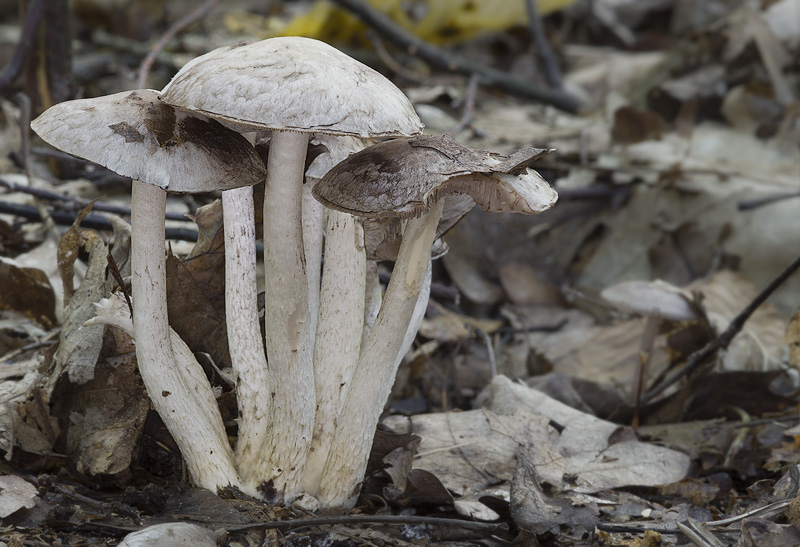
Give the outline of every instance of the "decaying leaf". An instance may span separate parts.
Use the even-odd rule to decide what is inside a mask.
[[[37,268],[20,267],[14,260],[0,256],[0,310],[6,310],[22,312],[25,316],[41,325],[46,329],[51,329],[57,324],[55,300],[55,294],[45,273]]]
[[[567,497],[556,498],[546,495],[542,487],[537,471],[537,467],[530,457],[530,453],[538,449],[530,445],[527,449],[521,450],[518,455],[519,462],[511,486],[511,512],[514,522],[521,528],[537,534],[541,534],[549,531],[557,534],[562,525],[573,528],[580,526],[586,530],[593,530],[597,517],[588,508],[574,506]]]
[[[23,508],[31,508],[35,506],[38,495],[38,489],[33,485],[20,477],[13,475],[4,475],[0,477],[0,518],[4,518]]]
[[[193,351],[208,353],[221,369],[229,361],[227,354],[227,336],[225,328],[224,269],[224,244],[222,226],[222,202],[218,200],[197,210],[196,217],[199,233],[198,240],[189,256],[181,260],[170,253],[167,259],[167,279],[168,311],[171,325]]]
[[[7,460],[11,459],[13,450],[16,444],[16,435],[15,424],[18,418],[17,405],[23,401],[32,387],[41,377],[38,369],[42,361],[41,356],[35,356],[25,361],[13,363],[13,367],[1,367],[0,372],[0,452],[3,452]]]
[[[78,472],[90,475],[113,475],[128,468],[150,407],[149,399],[137,373],[134,349],[131,337],[118,328],[108,327],[101,343],[101,349],[92,379],[80,385],[61,384],[54,394],[54,414],[65,417],[66,442],[67,452],[74,462]]]
[[[109,254],[113,257],[117,268],[123,276],[129,274],[130,268],[128,257],[130,242],[130,225],[118,218],[112,218],[114,241],[110,251],[99,235],[93,231],[80,228],[79,224],[81,217],[89,212],[91,206],[87,206],[62,238],[58,248],[58,267],[64,289],[65,305],[58,347],[54,360],[55,367],[48,380],[46,390],[51,391],[64,370],[67,374],[69,381],[75,384],[83,384],[94,377],[94,368],[101,351],[104,329],[102,325],[83,325],[86,321],[95,315],[94,303],[107,296],[115,289],[116,283],[112,276],[107,274]],[[88,265],[78,290],[72,290],[75,261],[82,250],[88,253]]]
[[[791,318],[786,330],[786,342],[789,347],[789,364],[797,368],[800,368],[800,310]]]
[[[684,477],[688,471],[690,460],[685,454],[673,450],[636,441],[630,431],[617,425],[578,411],[523,385],[514,383],[502,376],[496,376],[489,387],[490,398],[487,408],[507,418],[515,414],[520,419],[519,410],[544,416],[556,424],[560,431],[557,437],[551,439],[554,449],[563,459],[549,457],[537,466],[537,473],[553,481],[560,477],[561,487],[578,492],[591,493],[606,489],[629,485],[646,486],[672,483]],[[546,471],[555,465],[556,471]]]

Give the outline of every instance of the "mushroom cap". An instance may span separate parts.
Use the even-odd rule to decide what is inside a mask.
[[[247,44],[237,44],[218,48],[187,63],[162,91],[161,100],[175,107],[199,112],[224,122],[240,131],[284,130],[364,137],[411,136],[421,133],[423,125],[406,96],[382,75],[327,44],[316,40],[298,37],[278,37]]]
[[[674,321],[688,321],[700,319],[699,313],[692,307],[689,300],[679,288],[660,280],[652,281],[640,281],[636,280],[622,282],[607,288],[601,292],[601,297],[621,311],[628,313],[643,315],[657,314],[662,318]]]
[[[204,116],[177,110],[159,101],[154,90],[135,90],[96,98],[67,101],[52,106],[31,123],[33,130],[49,144],[68,153],[99,164],[119,174],[158,186],[171,192],[189,193],[228,189],[255,184],[265,179],[266,169],[248,141],[239,134]]]
[[[526,166],[551,150],[529,148],[519,151],[507,158],[500,159],[488,152],[464,147],[448,137],[421,136],[413,139],[400,139],[379,143],[353,155],[330,170],[314,188],[313,195],[326,206],[368,218],[411,217],[424,213],[434,201],[447,194],[469,194],[486,212],[503,212],[533,214],[549,209],[557,201],[557,194],[537,172]]]

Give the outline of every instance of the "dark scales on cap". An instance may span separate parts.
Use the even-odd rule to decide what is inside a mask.
[[[119,123],[108,126],[114,133],[123,137],[126,143],[136,142],[139,143],[143,143],[146,137],[136,129],[126,122],[121,122]]]

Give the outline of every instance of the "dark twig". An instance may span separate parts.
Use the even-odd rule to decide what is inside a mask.
[[[374,31],[370,31],[367,36],[374,46],[376,52],[381,61],[393,72],[399,76],[415,83],[423,83],[424,77],[413,72],[403,66],[394,59],[389,52],[380,37],[378,33]]]
[[[800,198],[800,192],[795,192],[791,193],[778,193],[764,198],[742,201],[737,204],[737,209],[740,211],[748,211],[777,202],[787,199]]]
[[[20,41],[17,46],[9,62],[0,74],[0,92],[4,89],[19,76],[29,55],[35,39],[39,25],[42,19],[46,2],[45,0],[33,0],[29,5],[24,25],[22,29]]]
[[[118,287],[122,292],[129,309],[130,317],[133,318],[133,313],[132,302],[131,302],[128,289],[117,266],[114,258],[110,252],[107,255],[107,261],[110,273],[117,283]]]
[[[447,518],[416,516],[390,515],[346,515],[343,516],[300,518],[289,520],[281,520],[258,522],[247,524],[219,522],[213,522],[215,528],[223,528],[228,532],[239,532],[251,530],[265,530],[269,529],[287,531],[316,526],[341,525],[381,524],[394,525],[418,525],[441,526],[451,529],[457,528],[488,533],[508,532],[508,525],[503,523],[489,523]],[[111,534],[119,536],[142,530],[144,527],[118,526],[96,522],[88,522],[61,528],[61,530],[67,530]],[[209,521],[200,524],[209,525]]]
[[[725,330],[705,346],[689,356],[685,365],[668,374],[662,382],[643,395],[641,399],[642,404],[648,403],[670,386],[676,383],[679,379],[692,373],[710,357],[720,350],[726,348],[741,330],[745,323],[760,305],[764,303],[768,297],[796,271],[800,268],[800,257],[799,257],[783,271],[736,316]]]
[[[543,73],[548,84],[551,88],[558,89],[562,89],[563,85],[561,72],[555,55],[547,39],[539,10],[535,0],[527,0],[525,1],[529,22],[529,29]]]
[[[24,218],[33,221],[41,221],[41,216],[36,207],[0,201],[0,214],[8,214]],[[112,231],[113,227],[107,217],[96,214],[88,214],[81,223],[81,227],[103,231]],[[167,227],[165,233],[167,239],[175,240],[196,241],[198,237],[197,231],[189,229]],[[71,226],[78,215],[73,212],[53,210],[51,209],[47,212],[57,225]]]
[[[175,22],[159,39],[151,48],[149,52],[139,67],[137,84],[140,89],[147,87],[147,79],[151,68],[158,55],[175,36],[185,28],[194,22],[205,16],[212,7],[216,4],[218,0],[206,0],[206,2],[196,8],[187,15]]]
[[[16,184],[4,178],[0,174],[0,185],[8,189],[13,192],[18,192],[28,194],[41,199],[72,204],[79,208],[83,208],[92,201],[78,198],[57,193],[49,190]],[[94,210],[106,212],[123,216],[130,216],[131,212],[129,207],[121,206],[95,201],[93,207]],[[166,212],[166,219],[180,221],[191,221],[184,213]]]
[[[411,524],[441,526],[486,532],[502,532],[508,530],[508,525],[501,523],[490,523],[470,521],[465,520],[434,517],[393,515],[344,515],[346,516],[318,517],[248,524],[237,526],[226,527],[226,531],[243,531],[253,529],[268,529],[289,530],[313,526],[334,525],[379,524],[402,525]]]
[[[455,137],[459,134],[471,124],[474,118],[475,108],[475,101],[480,77],[476,74],[472,74],[469,79],[466,94],[463,103],[463,113],[461,118],[458,123],[449,133],[450,137]]]
[[[560,90],[545,89],[514,77],[502,71],[473,64],[462,58],[451,54],[440,48],[430,44],[395,24],[388,16],[361,0],[334,0],[335,3],[350,11],[366,24],[373,27],[385,38],[406,50],[409,54],[418,56],[429,63],[442,69],[467,75],[478,74],[483,85],[493,86],[507,92],[534,99],[543,103],[552,105],[567,112],[577,112],[581,106],[580,102],[574,97]]]
[[[432,282],[430,292],[430,297],[435,300],[448,302],[457,304],[460,299],[460,294],[457,288],[448,286],[440,283]],[[388,284],[391,277],[391,272],[379,271],[379,279],[381,283]]]

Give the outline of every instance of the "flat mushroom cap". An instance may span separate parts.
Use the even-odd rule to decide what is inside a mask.
[[[406,96],[386,78],[324,42],[300,37],[278,37],[247,44],[237,44],[216,49],[187,63],[162,91],[161,100],[175,107],[199,112],[220,120],[242,132],[274,129],[366,137],[411,136],[421,133],[423,125]]]
[[[534,214],[550,208],[557,201],[557,194],[537,172],[526,167],[529,163],[550,151],[546,149],[524,149],[501,161],[488,152],[466,148],[447,137],[422,136],[410,140],[404,139],[382,142],[353,155],[333,168],[314,188],[313,195],[326,206],[366,218],[409,217],[418,216],[427,210],[432,202],[447,194],[469,194],[484,211]]]
[[[246,139],[237,133],[204,116],[174,109],[158,100],[156,90],[136,90],[95,98],[68,101],[52,106],[31,123],[33,130],[49,144],[72,155],[97,163],[121,175],[155,185],[171,192],[188,193],[222,190],[255,184],[264,179],[266,171],[262,162]]]

